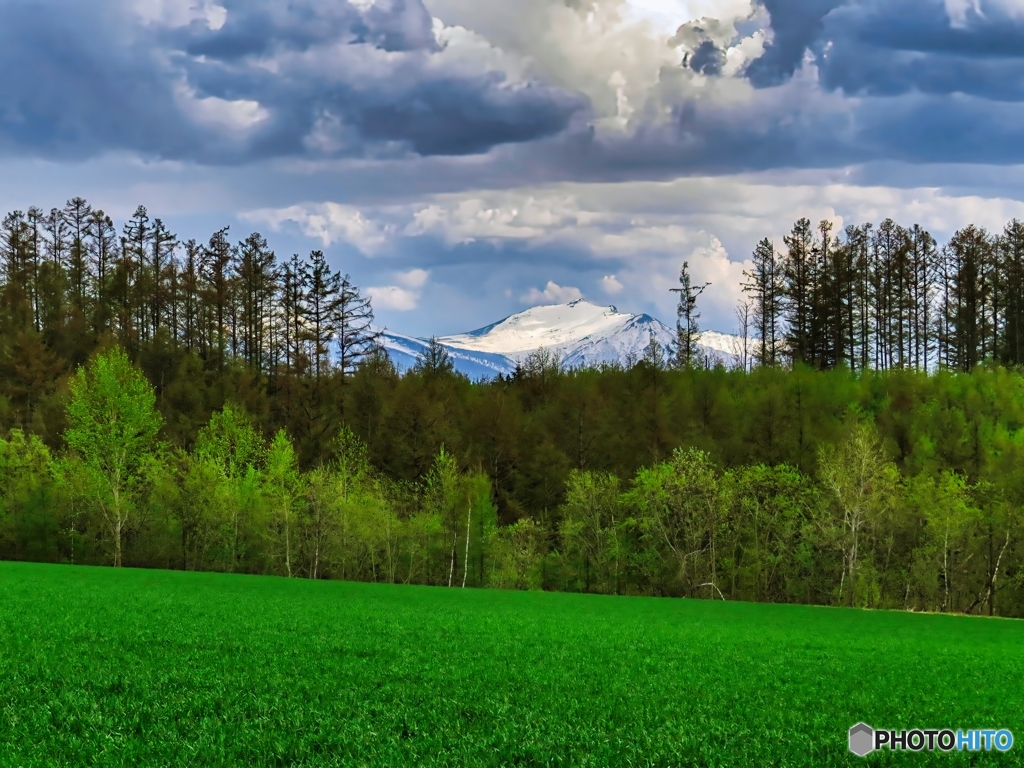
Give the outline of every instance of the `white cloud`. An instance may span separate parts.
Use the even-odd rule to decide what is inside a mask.
[[[613,296],[620,294],[625,288],[615,275],[607,275],[602,278],[602,287],[606,294]]]
[[[396,274],[396,281],[407,288],[415,290],[420,289],[425,285],[429,277],[429,272],[422,269],[412,269],[407,272]]]
[[[483,72],[488,71],[501,71],[510,83],[520,83],[527,79],[528,61],[520,56],[508,53],[490,42],[486,37],[462,26],[447,26],[442,20],[434,17],[432,30],[436,41],[442,48],[442,56],[434,61],[442,60],[449,66],[458,66],[467,71]]]
[[[393,286],[368,287],[365,292],[371,298],[374,309],[380,310],[411,311],[418,307],[420,296],[419,292],[392,285]]]
[[[660,30],[670,35],[675,33],[679,26],[690,21],[695,21],[704,17],[731,18],[739,18],[750,12],[749,3],[744,0],[626,0],[628,16],[649,21]]]
[[[631,306],[646,305],[666,317],[675,311],[670,288],[676,287],[680,264],[688,259],[694,281],[712,283],[700,301],[706,328],[730,329],[734,323],[732,310],[743,295],[740,288],[751,251],[759,240],[768,236],[781,249],[783,237],[798,217],[831,221],[838,235],[846,223],[879,222],[890,216],[903,225],[921,224],[942,242],[957,228],[971,222],[998,232],[1010,218],[1024,218],[1024,201],[959,193],[936,187],[897,188],[850,183],[858,168],[826,171],[789,171],[721,177],[690,177],[669,182],[571,183],[505,190],[484,190],[431,196],[422,201],[396,206],[356,208],[332,203],[302,206],[257,214],[278,227],[282,221],[295,221],[306,234],[328,243],[342,238],[373,254],[391,245],[408,251],[421,236],[433,237],[451,245],[480,241],[562,249],[584,259],[575,268],[593,272],[603,294]],[[388,275],[378,290],[380,308],[411,308],[419,305],[428,273],[417,269]],[[533,288],[519,298],[526,303],[562,303],[582,297],[579,288],[541,281],[542,288]],[[458,285],[459,278],[446,270],[447,279]],[[548,275],[530,272],[534,280]]]
[[[436,234],[451,244],[500,239],[526,240],[543,238],[556,230],[585,223],[587,215],[572,198],[541,192],[536,197],[528,191],[519,191],[508,194],[466,195],[440,196],[428,205],[417,210],[405,231],[406,235]]]
[[[373,255],[381,251],[387,244],[393,232],[390,226],[369,218],[359,209],[348,205],[328,202],[326,203],[297,205],[279,209],[263,209],[243,214],[242,218],[249,221],[262,221],[278,231],[287,221],[296,224],[306,236],[320,240],[324,247],[339,241],[349,242],[366,255]]]
[[[256,101],[243,99],[237,100],[227,100],[217,97],[198,97],[194,88],[180,83],[175,89],[175,98],[182,109],[198,124],[231,134],[245,134],[268,118],[271,114]]]
[[[533,288],[521,297],[520,300],[529,304],[556,304],[567,303],[582,298],[582,293],[578,288],[569,286],[562,287],[553,281],[549,281],[543,291]]]
[[[374,309],[380,309],[402,311],[410,311],[418,308],[423,289],[429,278],[429,272],[422,269],[413,269],[408,271],[395,273],[393,278],[398,285],[391,285],[367,288],[366,293],[372,298]]]
[[[752,98],[754,91],[742,75],[742,63],[757,55],[763,43],[769,19],[760,2],[747,0],[589,0],[585,2],[554,2],[550,0],[518,0],[513,3],[494,3],[477,0],[428,0],[432,12],[446,23],[464,28],[501,51],[507,60],[524,62],[527,75],[587,96],[595,112],[597,130],[621,132],[635,124],[669,122],[682,98],[718,102]],[[684,55],[707,38],[724,51],[728,64],[721,77],[710,78],[679,66]],[[738,33],[738,24],[752,20],[756,23],[747,35]],[[683,24],[701,28],[676,39],[677,30]]]

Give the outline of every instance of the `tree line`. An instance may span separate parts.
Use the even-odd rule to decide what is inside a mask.
[[[141,209],[117,238],[74,226],[75,211],[89,206],[72,202],[64,210],[8,216],[3,227],[0,323],[0,501],[0,558],[422,583],[801,602],[1020,615],[1024,613],[1019,514],[1024,498],[1024,386],[1013,361],[985,351],[969,374],[946,362],[931,304],[917,365],[878,341],[879,327],[901,340],[896,310],[879,313],[869,284],[867,330],[848,347],[857,359],[826,364],[792,354],[794,301],[782,265],[773,326],[751,369],[695,365],[676,349],[669,363],[658,349],[629,365],[566,371],[554,355],[539,351],[510,375],[474,383],[454,372],[442,346],[432,343],[412,371],[400,376],[374,339],[371,307],[351,281],[329,269],[320,254],[279,262],[259,234],[232,243],[223,229],[201,246],[171,238],[155,220],[139,241]],[[986,351],[1006,347],[1011,301],[1006,287],[983,336]],[[696,299],[702,286],[682,281],[680,327],[692,344],[698,337]],[[119,436],[103,418],[117,398],[136,427]],[[820,296],[801,311],[813,320]],[[820,333],[801,348],[823,349]]]
[[[930,370],[938,367],[967,372],[985,360],[1016,367],[1024,359],[1024,223],[1014,219],[998,234],[973,225],[960,229],[942,246],[920,225],[904,228],[888,218],[875,228],[871,224],[849,225],[838,235],[826,219],[815,228],[806,217],[796,222],[780,250],[766,238],[754,250],[746,285],[757,361],[763,365],[799,362],[821,369],[844,365],[853,370],[907,368]]]
[[[279,415],[308,447],[320,443],[340,425],[332,407],[335,392],[368,355],[379,354],[371,304],[347,275],[332,271],[322,251],[280,260],[258,232],[232,243],[227,227],[214,232],[205,243],[180,239],[141,205],[119,231],[109,216],[78,196],[46,213],[36,206],[6,214],[0,227],[3,313],[0,330],[4,343],[5,403],[11,424],[59,439],[61,410],[51,397],[58,383],[99,348],[117,343],[142,365],[156,385],[161,402],[179,399],[168,407],[204,413],[181,427],[191,440],[211,405],[198,403],[187,379],[208,391],[214,401],[223,401],[234,387],[250,387],[275,404]],[[38,421],[50,418],[53,426]]]
[[[3,263],[5,299],[22,314],[21,322],[50,339],[70,326],[97,338],[109,333],[126,349],[135,353],[148,343],[170,343],[222,370],[230,357],[266,374],[272,386],[275,372],[322,375],[332,368],[349,375],[375,344],[370,301],[361,295],[348,276],[332,272],[322,251],[313,251],[305,261],[296,255],[280,263],[263,236],[255,232],[236,244],[230,242],[227,227],[212,234],[207,244],[179,240],[159,218],[151,219],[146,207],[140,206],[118,234],[111,218],[78,196],[46,214],[36,207],[7,214],[0,228],[0,257]]]
[[[13,430],[0,443],[0,554],[6,558],[268,574],[287,577],[352,579],[458,587],[540,588],[594,593],[677,596],[1021,615],[1023,519],[1007,489],[948,469],[902,476],[871,423],[851,418],[841,439],[818,446],[813,475],[785,463],[723,467],[704,449],[683,446],[625,479],[605,470],[573,468],[566,475],[564,497],[551,512],[500,524],[491,478],[480,469],[466,469],[442,444],[419,481],[406,482],[374,467],[367,445],[346,426],[332,440],[329,460],[303,470],[292,441],[283,428],[266,440],[242,408],[229,404],[212,415],[189,450],[170,447],[161,438],[162,419],[151,384],[116,346],[78,370],[69,385],[65,449],[55,454],[36,436]]]

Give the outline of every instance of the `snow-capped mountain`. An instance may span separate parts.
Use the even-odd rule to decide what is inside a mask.
[[[492,378],[499,373],[508,373],[514,370],[516,362],[503,355],[468,351],[445,345],[457,370],[474,380]],[[412,337],[384,330],[382,334],[382,342],[392,361],[398,370],[404,372],[414,367],[418,358],[427,348],[429,340]]]
[[[613,306],[601,307],[581,299],[565,304],[534,307],[472,332],[438,338],[452,356],[456,369],[475,379],[513,372],[517,363],[542,348],[558,356],[566,367],[597,366],[603,364],[624,364],[641,359],[653,335],[665,350],[675,341],[675,331],[648,314],[634,315],[620,312]],[[426,340],[385,332],[383,342],[396,365],[401,371],[410,368],[426,345]],[[739,355],[738,337],[716,332],[702,334],[700,353],[712,360],[721,359],[727,365],[734,364]]]

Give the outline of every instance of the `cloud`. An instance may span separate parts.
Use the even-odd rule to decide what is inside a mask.
[[[430,303],[420,297],[418,306],[445,315],[476,306],[478,326],[520,307],[512,299],[530,304],[566,302],[590,294],[612,298],[620,306],[669,318],[675,310],[669,289],[677,287],[680,264],[687,259],[695,281],[712,283],[700,301],[706,327],[726,331],[734,325],[733,308],[743,295],[741,289],[754,245],[766,236],[782,248],[782,239],[798,217],[831,221],[838,233],[847,223],[880,222],[889,215],[905,226],[920,223],[943,242],[959,227],[972,222],[998,232],[1010,218],[1024,218],[1024,202],[1013,199],[1010,188],[1003,196],[982,195],[975,190],[952,190],[933,185],[901,188],[870,180],[860,168],[829,172],[803,171],[683,178],[670,182],[621,182],[617,184],[566,184],[503,190],[477,190],[470,194],[448,193],[401,205],[367,206],[355,210],[364,221],[387,222],[386,244],[379,249],[391,260],[400,260],[404,270],[369,282],[413,291],[429,269]],[[421,230],[425,211],[430,213],[434,225]],[[908,167],[890,173],[906,182]],[[441,287],[450,292],[442,300]]]
[[[454,195],[444,196],[416,211],[404,233],[413,236],[427,234],[438,235],[449,243],[469,243],[479,240],[534,239],[543,237],[555,229],[583,224],[587,219],[587,213],[580,210],[572,199],[546,194],[538,196],[513,192],[508,195],[492,193],[480,196],[472,195]]]
[[[623,284],[619,281],[615,275],[605,275],[601,280],[602,287],[605,293],[610,296],[615,296],[621,293],[624,289]]]
[[[402,285],[409,289],[417,290],[423,288],[429,277],[429,271],[421,269],[412,269],[407,272],[396,274],[396,280]]]
[[[340,241],[348,242],[367,255],[376,254],[386,247],[389,241],[390,231],[387,225],[368,218],[359,209],[352,206],[330,202],[320,204],[298,205],[280,209],[262,209],[243,214],[243,219],[252,222],[262,222],[279,231],[286,223],[294,223],[306,236],[318,239],[324,247]]]
[[[146,24],[158,24],[170,27],[185,27],[195,21],[201,21],[211,30],[220,29],[226,20],[227,10],[223,6],[209,0],[135,0],[129,7]]]
[[[3,192],[13,208],[55,203],[80,192],[114,214],[141,204],[185,222],[175,229],[198,237],[227,221],[271,229],[279,252],[318,246],[376,294],[375,308],[438,331],[458,331],[520,308],[519,296],[554,302],[584,293],[615,298],[618,305],[670,317],[679,264],[688,258],[695,278],[714,283],[701,300],[706,327],[728,328],[745,260],[759,238],[780,239],[797,216],[847,223],[895,218],[903,224],[919,222],[941,239],[969,220],[996,230],[1011,216],[1023,216],[1020,163],[1024,163],[1024,7],[1019,0],[521,0],[99,0],[92,3],[10,0],[0,7],[0,170],[19,187]]]
[[[840,91],[860,113],[878,118],[893,105],[890,98],[904,94],[952,97],[963,94],[987,100],[1021,102],[1024,98],[1024,87],[1020,84],[1024,69],[1024,7],[1016,0],[905,0],[896,4],[879,0],[764,0],[770,19],[769,38],[762,55],[747,66],[745,76],[758,88],[779,86],[794,76],[811,60],[826,92]],[[956,126],[940,119],[940,128]],[[899,133],[891,123],[894,144]],[[982,104],[972,104],[974,110],[986,108]]]
[[[571,302],[582,298],[582,293],[578,288],[569,286],[563,287],[549,280],[543,291],[533,288],[520,297],[521,301],[532,305],[541,304],[558,304]]]
[[[520,0],[514,4],[468,0],[337,0],[99,0],[91,4],[14,0],[0,5],[0,71],[19,75],[0,78],[0,154],[83,158],[124,151],[155,159],[222,165],[287,159],[325,170],[342,161],[418,165],[419,157],[453,158],[436,178],[419,179],[443,187],[468,169],[455,161],[465,155],[480,159],[475,168],[504,188],[542,181],[614,181],[779,168],[834,167],[881,160],[1007,163],[1024,161],[1024,14],[1018,0],[785,0],[698,2]]]
[[[371,298],[373,307],[378,310],[383,309],[404,312],[413,310],[417,308],[420,296],[418,292],[391,285],[393,286],[371,287],[366,288],[366,294]]]
[[[516,62],[498,51],[484,57],[468,35],[444,34],[420,0],[391,0],[377,3],[307,0],[223,0],[219,3],[178,0],[100,0],[86,5],[47,0],[32,3],[16,0],[0,5],[0,70],[9,74],[0,80],[0,151],[86,157],[110,151],[130,151],[155,157],[225,165],[275,157],[352,157],[482,153],[504,143],[527,142],[562,132],[574,116],[588,107],[584,96],[521,75]]]
[[[877,0],[766,0],[762,3],[648,3],[641,23],[623,14],[621,1],[597,0],[575,7],[543,0],[522,0],[512,12],[465,0],[435,0],[436,12],[480,31],[507,52],[529,58],[535,75],[586,94],[595,116],[590,131],[566,131],[549,140],[515,149],[508,173],[544,173],[548,180],[622,180],[788,167],[821,168],[892,159],[913,162],[1011,163],[1024,161],[1024,107],[1024,25],[1018,0],[980,0],[961,4],[919,0],[894,3]],[[681,24],[665,46],[668,17]],[[658,28],[644,19],[658,17]]]
[[[196,124],[207,127],[243,138],[247,134],[270,117],[270,113],[256,101],[242,99],[228,100],[212,96],[198,97],[194,89],[181,85],[175,89],[174,95],[182,111],[192,119]]]
[[[392,276],[397,285],[380,286],[367,288],[366,292],[371,298],[375,310],[392,310],[402,312],[414,311],[418,306],[422,295],[422,290],[427,284],[430,274],[427,270],[417,268],[403,272],[396,273]]]
[[[765,7],[770,17],[772,38],[765,46],[763,54],[751,63],[746,72],[747,77],[756,85],[763,87],[777,85],[792,76],[804,59],[805,53],[818,39],[824,27],[824,18],[828,13],[841,4],[842,0],[765,0]]]

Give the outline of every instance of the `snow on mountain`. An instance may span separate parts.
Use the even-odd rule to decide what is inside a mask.
[[[456,369],[473,378],[493,377],[497,373],[511,373],[523,359],[542,348],[558,356],[566,367],[598,366],[602,364],[624,364],[641,359],[653,335],[665,350],[675,341],[675,331],[648,314],[635,315],[620,312],[613,306],[601,307],[581,299],[567,304],[538,306],[472,332],[438,338],[452,356]],[[735,365],[740,349],[735,336],[708,331],[702,337],[699,353],[713,363],[719,359],[727,365]],[[426,346],[426,340],[386,332],[384,344],[398,368],[404,370],[415,364],[416,357]]]
[[[473,352],[445,345],[454,364],[455,369],[474,380],[493,378],[499,373],[511,373],[515,368],[515,361],[500,354]],[[418,358],[427,348],[429,340],[412,337],[385,330],[382,334],[381,340],[392,361],[400,372],[404,372],[414,367]]]
[[[625,361],[628,354],[634,351],[639,358],[653,333],[663,345],[671,341],[673,335],[666,326],[648,315],[632,315],[618,312],[615,307],[600,307],[581,299],[567,304],[534,307],[496,323],[466,334],[444,337],[438,340],[448,346],[482,352],[501,353],[515,360],[522,360],[541,348],[558,355],[566,366],[573,367]]]
[[[703,350],[702,354],[706,355],[713,361],[717,356],[727,366],[739,365],[743,352],[743,344],[741,336],[713,331],[703,331],[700,336],[699,348]],[[754,345],[752,340],[748,339],[748,356],[753,353]]]

